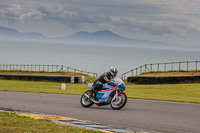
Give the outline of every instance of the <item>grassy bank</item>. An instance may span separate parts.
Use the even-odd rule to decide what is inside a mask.
[[[200,103],[200,84],[175,84],[155,85],[140,85],[128,84],[127,83],[125,92],[129,98],[146,99],[162,100],[169,101],[187,102],[190,103]],[[27,81],[7,80],[0,80],[0,90],[7,91],[12,91],[31,92],[48,93],[67,94],[82,95],[85,91],[89,89],[89,87],[85,84],[67,84],[66,90],[61,90],[61,83],[51,82],[41,82]]]
[[[183,102],[190,103],[200,103],[200,84],[165,84],[161,85],[127,85],[126,92],[126,93],[129,98],[146,99],[156,100],[169,101]]]
[[[162,71],[160,71],[156,72],[158,71],[153,71],[145,73],[143,73],[140,75],[137,76],[148,77],[172,77],[187,76],[200,76],[200,71],[187,71],[181,70],[183,71],[166,71],[168,72]]]
[[[48,133],[52,132],[57,133],[101,133],[103,132],[92,130],[88,130],[70,126],[57,124],[54,123],[49,120],[40,120],[27,117],[21,116],[16,115],[15,113],[3,112],[0,111],[0,133],[19,133],[23,132],[36,133]]]

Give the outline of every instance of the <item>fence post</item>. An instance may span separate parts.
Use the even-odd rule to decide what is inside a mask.
[[[146,74],[147,65],[145,63],[145,72]]]
[[[197,60],[196,63],[196,72],[197,70],[197,66],[198,68],[197,64]]]
[[[136,77],[137,75],[137,69],[139,68],[136,68]]]
[[[188,60],[187,62],[187,72],[188,70]]]
[[[179,72],[181,69],[181,63],[179,61]]]
[[[166,64],[165,62],[164,70],[166,73]]]
[[[173,71],[173,61],[172,63],[172,67],[171,71]]]
[[[158,62],[157,73],[159,70],[159,66],[160,64]]]

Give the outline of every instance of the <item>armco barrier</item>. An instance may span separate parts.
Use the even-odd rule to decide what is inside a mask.
[[[138,84],[173,84],[188,83],[200,83],[200,76],[179,76],[177,77],[129,77],[127,78],[127,82]]]
[[[25,75],[19,74],[21,75],[11,74],[0,74],[0,78],[10,80],[14,79],[17,80],[21,80],[36,81],[49,81],[58,82],[73,83],[84,83],[84,76],[65,76],[49,75]]]

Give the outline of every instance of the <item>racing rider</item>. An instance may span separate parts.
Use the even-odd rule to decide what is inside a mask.
[[[94,97],[92,97],[96,100],[97,100],[96,95],[99,90],[101,90],[101,89],[103,86],[103,84],[108,83],[110,85],[115,86],[113,87],[117,86],[117,84],[110,81],[112,79],[115,77],[116,77],[117,73],[118,73],[117,68],[113,67],[112,66],[108,72],[105,72],[94,82],[93,87],[93,93]]]

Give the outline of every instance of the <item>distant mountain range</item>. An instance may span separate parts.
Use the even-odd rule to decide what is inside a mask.
[[[145,40],[143,40],[133,39],[121,36],[108,30],[104,30],[90,33],[90,32],[81,31],[70,36],[53,38],[48,38],[43,35],[40,33],[35,32],[21,33],[15,30],[15,29],[3,27],[0,26],[0,40],[23,40],[28,41],[26,40],[37,41],[60,42],[64,43],[77,44],[84,44],[97,45],[116,46],[124,46],[146,48],[166,49],[190,49],[192,50],[198,48],[196,47],[183,46],[176,44],[172,44],[160,42]],[[198,49],[200,49],[199,46]]]
[[[1,27],[0,25],[0,39],[5,39],[14,40],[18,39],[16,40],[21,39],[43,39],[46,37],[40,33],[32,32],[25,33],[21,33],[11,28]]]

